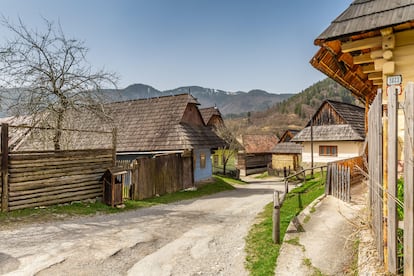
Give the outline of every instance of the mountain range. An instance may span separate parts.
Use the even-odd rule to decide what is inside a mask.
[[[156,97],[179,94],[185,93],[189,93],[199,100],[200,107],[206,107],[217,106],[222,114],[226,116],[245,114],[248,112],[265,110],[273,106],[277,103],[284,101],[295,94],[275,94],[269,93],[263,90],[252,90],[248,92],[230,92],[216,89],[206,88],[198,86],[190,86],[180,87],[175,89],[163,91],[158,90],[151,86],[143,84],[133,84],[123,89],[111,90],[107,90],[112,101],[117,101],[137,99]]]

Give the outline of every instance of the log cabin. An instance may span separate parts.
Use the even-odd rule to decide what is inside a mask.
[[[247,134],[242,136],[241,143],[243,149],[238,153],[237,160],[237,166],[240,171],[240,176],[244,176],[255,173],[259,173],[267,171],[268,166],[272,161],[272,149],[277,145],[278,139],[275,135],[271,134]]]
[[[358,156],[362,154],[365,137],[365,131],[364,127],[365,121],[364,117],[365,113],[365,109],[351,104],[329,100],[325,100],[317,110],[307,124],[291,141],[302,143],[302,162],[304,167],[310,166],[312,155],[312,143],[313,145],[313,159],[314,165],[321,165],[330,162]]]
[[[413,154],[412,143],[406,142],[412,139],[414,90],[414,1],[410,0],[393,1],[385,0],[354,0],[313,42],[319,49],[310,62],[314,67],[346,88],[365,105],[366,116],[365,129],[368,134],[368,178],[369,196],[370,224],[375,241],[379,259],[384,265],[385,271],[392,274],[414,275],[414,225]],[[397,188],[398,166],[403,170],[404,203],[398,206],[403,206],[404,220],[401,228],[397,215]],[[403,227],[404,233],[397,238],[399,232]],[[398,248],[403,249],[398,254]]]
[[[302,146],[299,144],[290,141],[299,132],[298,130],[288,129],[282,135],[279,140],[279,141],[272,151],[272,164],[270,170],[271,174],[279,175],[284,172],[285,167],[288,172],[297,171],[300,167],[301,162]]]

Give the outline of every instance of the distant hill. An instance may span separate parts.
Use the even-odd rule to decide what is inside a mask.
[[[134,84],[123,89],[107,91],[112,101],[138,99],[186,93],[189,93],[198,99],[202,107],[210,107],[216,105],[223,115],[227,116],[245,114],[248,112],[265,110],[271,107],[275,104],[287,99],[295,94],[274,94],[261,90],[252,90],[248,92],[230,92],[216,89],[206,88],[198,86],[192,86],[180,87],[175,89],[163,91],[158,90],[148,85],[142,84]]]
[[[253,133],[273,133],[280,136],[287,128],[297,129],[301,129],[306,123],[320,105],[325,99],[329,99],[359,105],[361,105],[350,92],[332,80],[327,78],[312,85],[301,92],[280,102],[265,110],[249,113],[243,117],[230,119],[226,119],[225,122],[232,131],[238,134]]]

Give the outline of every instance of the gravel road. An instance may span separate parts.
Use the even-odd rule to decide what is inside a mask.
[[[0,230],[0,274],[11,275],[180,275],[247,275],[244,265],[244,239],[255,217],[272,198],[273,189],[283,190],[283,183],[258,181],[247,185],[237,186],[236,190],[224,192],[194,200],[190,200],[117,214],[78,218],[50,223],[25,225],[13,230]]]

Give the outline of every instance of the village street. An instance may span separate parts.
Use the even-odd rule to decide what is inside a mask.
[[[282,182],[267,182],[262,180],[246,185],[237,186],[236,190],[221,193],[193,200],[184,201],[173,204],[156,206],[118,214],[74,219],[43,224],[25,225],[13,230],[8,229],[0,231],[0,274],[11,275],[216,275],[247,275],[244,266],[244,239],[254,219],[267,203],[272,202],[272,193],[274,189],[283,190]]]

